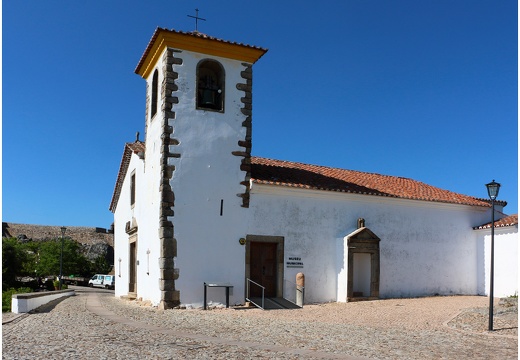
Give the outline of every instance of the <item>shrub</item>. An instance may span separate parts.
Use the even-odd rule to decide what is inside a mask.
[[[50,291],[54,290],[53,280],[49,279],[45,281],[44,286],[46,290]]]
[[[22,287],[27,287],[32,289],[32,292],[37,291],[39,289],[39,285],[37,280],[34,279],[34,280],[22,282]]]
[[[2,312],[10,312],[11,310],[12,299],[12,295],[20,293],[28,293],[32,292],[32,289],[27,287],[23,287],[18,289],[12,288],[7,290],[3,292],[2,293]]]

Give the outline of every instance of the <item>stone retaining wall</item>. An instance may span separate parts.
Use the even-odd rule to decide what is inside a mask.
[[[58,290],[56,291],[50,291],[29,293],[17,294],[12,295],[12,304],[11,308],[13,313],[27,313],[34,309],[39,307],[59,298],[67,296],[75,296],[75,290]]]
[[[42,240],[56,239],[61,237],[61,226],[54,226],[7,223],[3,223],[3,232],[2,236],[8,236],[17,238],[23,234],[27,239],[31,239],[35,241]],[[113,233],[110,233],[109,230],[102,228],[69,226],[71,227],[66,227],[65,237],[72,239],[82,244],[91,245],[101,243],[105,243],[113,247],[114,245]]]

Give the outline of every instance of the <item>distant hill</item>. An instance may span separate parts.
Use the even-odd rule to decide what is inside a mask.
[[[82,252],[89,260],[94,261],[97,257],[101,255],[105,257],[109,264],[114,265],[114,236],[112,231],[103,228],[87,227],[77,227],[71,226],[66,228],[65,237],[73,240],[81,244]],[[7,223],[2,222],[2,237],[16,238],[20,241],[41,241],[61,238],[61,226],[55,226]]]
[[[25,239],[37,241],[61,238],[61,226],[52,226],[40,225],[22,224],[8,223],[2,222],[2,237],[13,237],[21,240]],[[71,226],[66,228],[65,237],[72,239],[81,244],[88,245],[92,245],[100,243],[105,243],[112,247],[114,246],[114,237],[111,231],[103,228],[89,227],[79,227]]]

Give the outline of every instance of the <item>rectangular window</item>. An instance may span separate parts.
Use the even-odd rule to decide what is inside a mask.
[[[130,203],[132,207],[135,205],[135,190],[136,181],[135,174],[134,172],[131,176],[130,191],[131,191],[130,198]]]
[[[152,119],[157,112],[158,96],[158,72],[156,69],[153,76],[152,85],[152,94],[151,99],[152,97],[151,104],[151,117]]]

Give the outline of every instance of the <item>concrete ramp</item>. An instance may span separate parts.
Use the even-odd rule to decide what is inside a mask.
[[[300,309],[302,308],[293,303],[283,298],[278,297],[276,298],[264,298],[264,310],[269,310],[290,309]],[[252,303],[258,307],[261,307],[262,303],[262,299],[260,297],[248,298]]]

